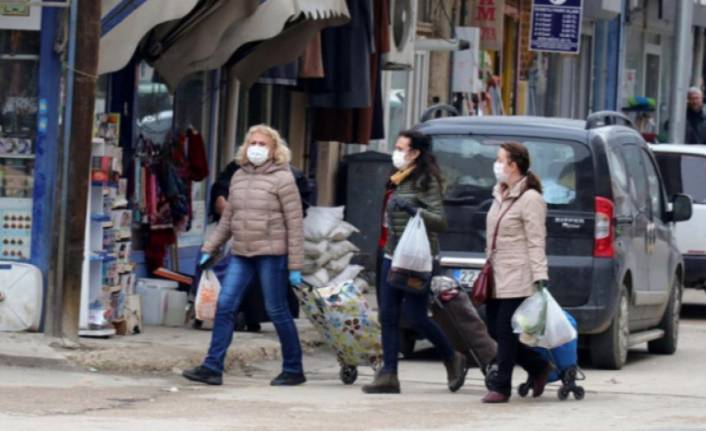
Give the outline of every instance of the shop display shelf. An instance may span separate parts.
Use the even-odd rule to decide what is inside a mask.
[[[117,260],[117,256],[109,254],[100,252],[95,252],[91,254],[90,259],[91,262],[98,262],[109,263]]]
[[[14,154],[0,153],[0,158],[9,159],[20,159],[31,160],[36,158],[34,154]]]
[[[102,214],[91,214],[91,220],[95,222],[106,222],[111,221],[111,219],[108,215]]]
[[[94,187],[113,188],[117,189],[119,187],[118,183],[110,181],[91,181],[91,186]]]
[[[96,121],[96,135],[93,140],[90,186],[91,190],[88,197],[88,216],[91,222],[86,231],[86,245],[93,252],[89,255],[90,263],[85,266],[82,278],[81,337],[109,337],[117,333],[109,323],[117,310],[112,297],[121,293],[129,285],[124,282],[125,278],[118,277],[120,270],[133,268],[125,264],[126,246],[116,246],[120,230],[115,227],[123,225],[121,214],[116,213],[121,206],[127,207],[121,211],[129,210],[129,203],[126,197],[127,181],[122,178],[122,151],[118,144],[119,140],[119,114],[98,114]],[[123,253],[119,259],[119,250]]]
[[[109,337],[116,334],[115,328],[105,328],[101,329],[79,329],[79,336],[83,337],[92,338],[104,338]]]

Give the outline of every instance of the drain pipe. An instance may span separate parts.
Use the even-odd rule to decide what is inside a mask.
[[[670,117],[669,138],[668,142],[673,143],[680,143],[684,142],[686,121],[686,104],[687,88],[689,84],[689,73],[691,72],[692,56],[692,27],[694,7],[694,2],[690,0],[677,2],[677,20],[675,30],[675,35],[674,52],[677,60],[672,62],[676,66],[673,71],[673,77],[670,98]]]

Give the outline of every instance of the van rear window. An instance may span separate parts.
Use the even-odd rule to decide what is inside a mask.
[[[434,152],[440,163],[446,183],[446,203],[457,203],[471,205],[478,205],[492,198],[492,190],[496,182],[493,171],[493,166],[500,144],[509,141],[521,142],[529,149],[531,161],[531,170],[541,178],[545,200],[550,207],[569,209],[592,210],[594,190],[593,181],[593,166],[589,149],[579,142],[516,137],[438,135],[434,137]]]

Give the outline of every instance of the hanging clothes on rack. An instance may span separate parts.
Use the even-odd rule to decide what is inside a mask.
[[[313,134],[315,140],[367,144],[371,140],[384,138],[384,110],[382,100],[381,77],[381,56],[389,51],[389,0],[374,1],[348,1],[352,20],[345,26],[327,29],[322,32],[322,52],[325,75],[323,79],[313,80],[309,87],[311,95],[309,103],[314,109],[315,123]]]
[[[325,75],[323,64],[321,42],[321,32],[318,32],[315,37],[311,40],[299,61],[299,78],[323,78]]]
[[[139,139],[136,152],[139,160],[139,174],[135,185],[140,187],[135,194],[140,201],[137,206],[141,214],[140,219],[148,227],[145,231],[145,256],[150,272],[163,267],[168,247],[176,244],[177,232],[188,231],[193,215],[191,197],[192,182],[205,180],[209,172],[206,151],[202,135],[191,127],[186,132],[167,136],[162,146],[158,147],[143,137]]]

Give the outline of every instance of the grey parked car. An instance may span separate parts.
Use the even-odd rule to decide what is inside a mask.
[[[582,346],[589,348],[594,366],[619,370],[625,363],[629,347],[647,341],[651,353],[671,354],[676,351],[684,271],[684,263],[674,241],[674,223],[691,218],[691,200],[683,194],[668,199],[653,155],[641,136],[631,127],[615,124],[629,121],[619,113],[601,112],[592,115],[586,121],[533,117],[448,117],[424,122],[417,128],[433,137],[434,151],[443,169],[447,187],[444,199],[450,227],[441,237],[443,271],[470,288],[484,262],[486,214],[492,202],[492,189],[495,183],[493,164],[499,144],[508,141],[520,142],[528,148],[532,159],[532,169],[542,180],[548,209],[547,226],[547,248],[551,292],[560,304],[577,319]]]

